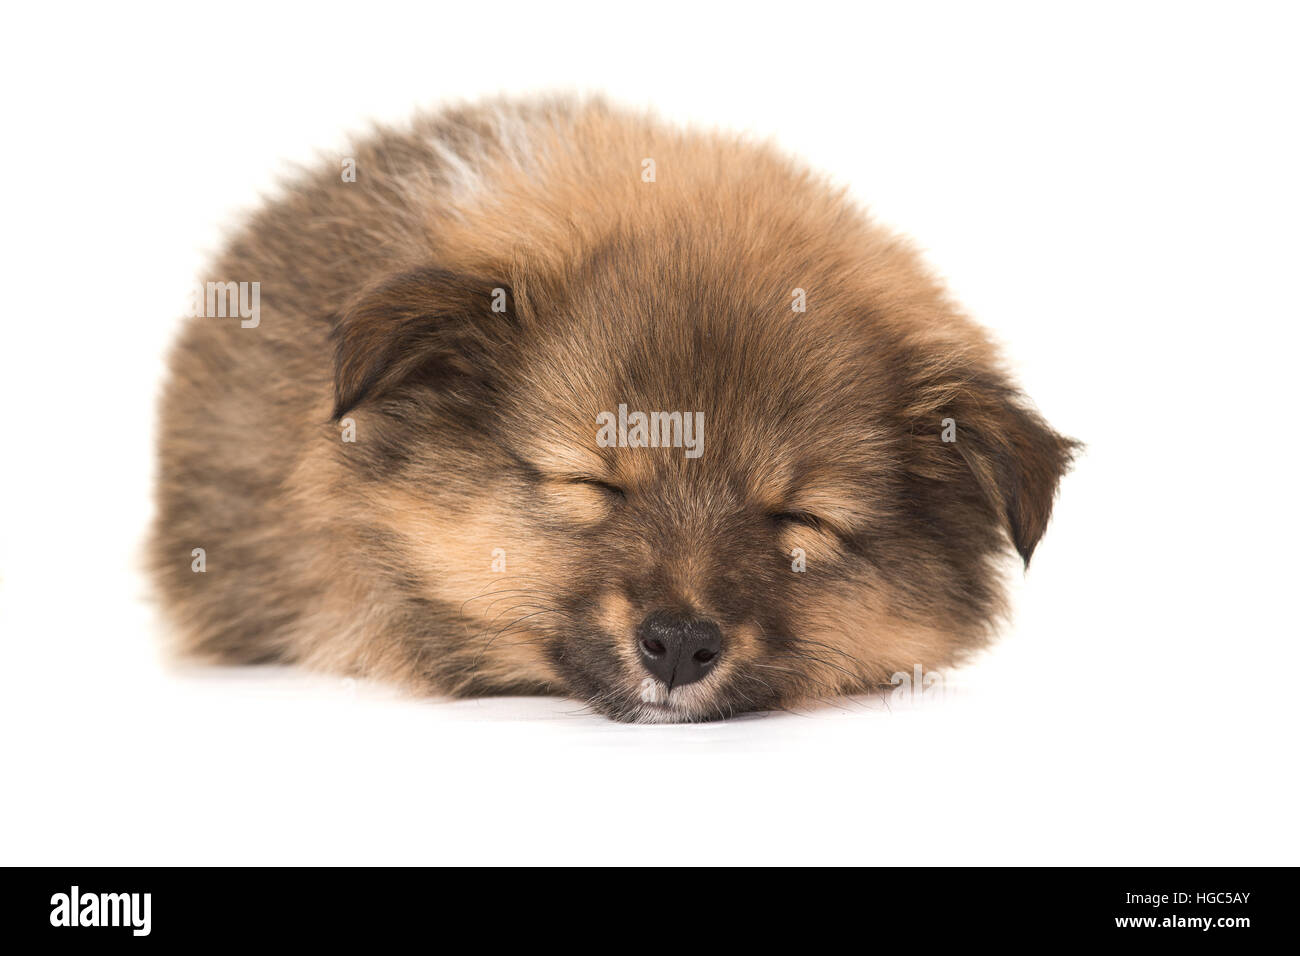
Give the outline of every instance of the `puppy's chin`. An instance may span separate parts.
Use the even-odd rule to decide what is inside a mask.
[[[685,707],[671,704],[640,704],[629,714],[616,718],[630,723],[657,724],[693,723],[706,721],[710,718],[698,714]],[[715,714],[714,719],[719,719]]]
[[[623,722],[646,724],[704,722],[720,720],[732,716],[732,711],[722,703],[722,695],[718,679],[707,679],[671,689],[663,682],[649,676],[641,680],[636,692],[622,705],[608,715]]]

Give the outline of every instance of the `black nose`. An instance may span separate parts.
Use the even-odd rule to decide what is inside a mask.
[[[720,659],[722,648],[722,635],[718,625],[709,620],[669,611],[657,611],[647,616],[637,629],[638,647],[642,659],[649,672],[667,684],[669,688],[690,684],[703,678]]]

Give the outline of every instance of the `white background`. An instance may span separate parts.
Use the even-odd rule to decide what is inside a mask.
[[[0,862],[53,864],[566,862],[1242,864],[1298,863],[1296,822],[1296,268],[1300,260],[1297,23],[1285,4],[1168,4],[681,4],[386,4],[367,2],[276,10],[271,4],[8,10],[3,39],[3,260],[0,770]],[[167,342],[222,231],[294,162],[343,144],[345,134],[451,99],[557,90],[599,91],[670,118],[764,134],[847,185],[883,219],[914,236],[972,313],[995,331],[1048,420],[1090,447],[1062,488],[1055,519],[1019,591],[1016,624],[990,654],[949,680],[947,699],[910,707],[873,701],[714,725],[627,728],[561,700],[405,701],[379,688],[288,671],[184,671],[164,666],[138,566],[150,505],[154,408]]]

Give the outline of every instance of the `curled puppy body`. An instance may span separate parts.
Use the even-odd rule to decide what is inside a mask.
[[[237,233],[207,279],[258,285],[258,320],[192,317],[175,349],[161,413],[158,506],[151,551],[156,580],[182,651],[226,664],[283,661],[397,682],[423,694],[568,694],[619,720],[698,721],[865,690],[900,672],[944,667],[984,644],[1004,611],[1003,571],[1013,549],[1028,563],[1075,445],[1052,431],[1014,389],[986,335],[959,311],[905,243],[874,225],[839,191],[770,149],[723,135],[682,132],[603,102],[500,103],[445,112],[368,138],[351,155],[293,183]]]

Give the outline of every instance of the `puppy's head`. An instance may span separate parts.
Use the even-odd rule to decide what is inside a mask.
[[[616,719],[652,721],[704,720],[866,689],[900,671],[943,666],[983,641],[1003,607],[998,565],[1014,549],[1026,565],[1047,524],[1055,489],[1073,449],[1016,395],[981,334],[953,310],[908,254],[894,249],[867,282],[833,249],[771,247],[707,237],[623,235],[607,239],[564,269],[503,265],[497,275],[418,269],[395,276],[356,298],[338,322],[337,414],[364,417],[353,460],[406,545],[402,557],[431,599],[455,606],[467,625],[465,643],[448,652],[462,690],[487,691],[542,685],[563,689]]]

